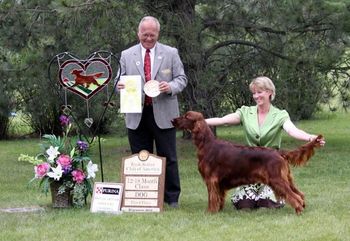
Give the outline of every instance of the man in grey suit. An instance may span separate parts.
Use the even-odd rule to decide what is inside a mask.
[[[159,21],[155,17],[147,16],[140,21],[138,28],[138,38],[140,43],[121,52],[120,66],[121,75],[142,75],[142,88],[149,79],[158,80],[160,93],[158,96],[151,98],[143,93],[142,98],[143,107],[141,113],[127,113],[125,119],[126,125],[128,132],[129,143],[133,154],[145,150],[153,153],[154,142],[157,150],[157,155],[166,158],[166,171],[164,201],[174,208],[178,207],[178,202],[181,189],[179,175],[176,148],[176,131],[171,122],[172,119],[179,116],[179,111],[177,95],[187,86],[187,78],[184,72],[184,68],[176,48],[165,45],[158,42],[160,27]],[[143,67],[146,62],[150,64],[150,73],[146,74],[148,67]],[[116,85],[118,89],[126,88],[123,82]]]

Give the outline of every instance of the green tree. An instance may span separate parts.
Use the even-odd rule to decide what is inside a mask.
[[[129,33],[128,26],[133,25],[134,18],[130,18],[139,10],[134,4],[127,1],[78,1],[40,0],[22,1],[0,1],[0,12],[0,34],[0,42],[4,49],[14,56],[8,63],[12,69],[11,74],[8,68],[3,68],[9,75],[7,81],[16,80],[16,88],[21,98],[17,98],[17,106],[30,115],[32,128],[38,133],[51,133],[58,134],[62,131],[58,123],[58,118],[63,101],[58,98],[56,91],[58,87],[49,81],[47,71],[50,61],[57,53],[70,52],[83,59],[90,55],[93,51],[106,50],[118,53],[129,43],[135,40],[134,36]],[[80,119],[86,117],[86,109],[82,100],[71,96],[70,103]],[[102,104],[107,100],[100,96],[92,97],[91,109],[97,110],[94,117],[95,121],[102,112]],[[55,81],[57,75],[51,72]]]
[[[288,109],[293,119],[310,118],[317,109],[317,103],[330,101],[325,99],[329,84],[333,87],[336,82],[338,86],[344,80],[340,76],[332,75],[332,83],[330,84],[329,76],[341,63],[344,72],[349,71],[349,65],[341,60],[347,48],[349,8],[344,1],[333,2],[320,0],[307,0],[279,1],[275,0],[225,1],[150,1],[145,1],[145,6],[150,14],[159,16],[166,25],[163,34],[170,40],[175,39],[175,44],[180,50],[190,82],[184,96],[186,109],[194,109],[202,111],[208,116],[220,115],[233,110],[244,104],[248,105],[252,102],[250,93],[247,87],[251,79],[259,75],[266,75],[273,79],[278,91],[276,105]]]
[[[0,80],[0,135],[0,139],[4,139],[8,138],[8,132],[10,124],[10,112],[13,111],[14,106],[13,105],[13,87],[10,81],[8,81],[9,77],[7,72],[3,71],[4,68],[9,67],[7,59],[8,57],[5,51],[1,48],[0,49],[0,57],[1,61],[0,76],[3,76]]]

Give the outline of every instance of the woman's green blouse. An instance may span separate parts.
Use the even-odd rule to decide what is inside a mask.
[[[288,112],[285,110],[281,110],[271,105],[268,113],[265,119],[263,124],[259,127],[258,121],[257,106],[243,106],[235,111],[240,117],[241,123],[244,129],[246,142],[250,146],[260,146],[271,147],[277,149],[279,149],[281,145],[281,137],[284,124],[286,120],[290,119]]]

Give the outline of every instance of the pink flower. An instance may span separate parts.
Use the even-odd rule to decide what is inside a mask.
[[[38,165],[34,167],[35,173],[35,177],[37,178],[41,178],[45,176],[49,170],[50,169],[50,165],[47,163],[41,163],[43,164],[38,164]]]
[[[73,171],[72,170],[73,181],[76,181],[78,183],[82,183],[84,181],[85,177],[85,175],[83,171],[78,169]]]
[[[57,162],[57,163],[61,165],[63,169],[64,169],[71,166],[72,160],[70,157],[70,156],[63,154],[59,156]]]

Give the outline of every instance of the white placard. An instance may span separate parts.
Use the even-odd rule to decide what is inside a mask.
[[[125,190],[138,190],[143,191],[158,190],[159,186],[159,177],[157,176],[151,176],[153,177],[147,176],[126,176],[125,179]]]
[[[124,197],[127,198],[158,198],[158,192],[156,191],[125,191],[124,193]]]
[[[141,76],[139,75],[126,75],[124,76],[120,76],[120,82],[125,84],[125,88],[120,90],[120,112],[123,113],[141,113],[142,111],[142,97]]]
[[[148,207],[156,207],[158,204],[158,200],[156,199],[125,199],[125,206],[129,206]]]
[[[157,207],[156,208],[148,207],[123,207],[123,211],[128,212],[137,212],[141,213],[150,212],[161,212],[161,209]]]
[[[116,214],[120,214],[121,212],[120,208],[121,206],[122,197],[123,191],[123,184],[121,183],[111,183],[99,182],[95,182],[93,192],[90,210],[92,213],[101,212]]]
[[[153,156],[149,156],[146,163],[145,161],[141,162],[138,156],[135,156],[125,160],[124,167],[124,174],[129,175],[160,175],[162,171],[162,162],[159,161],[159,159]]]

